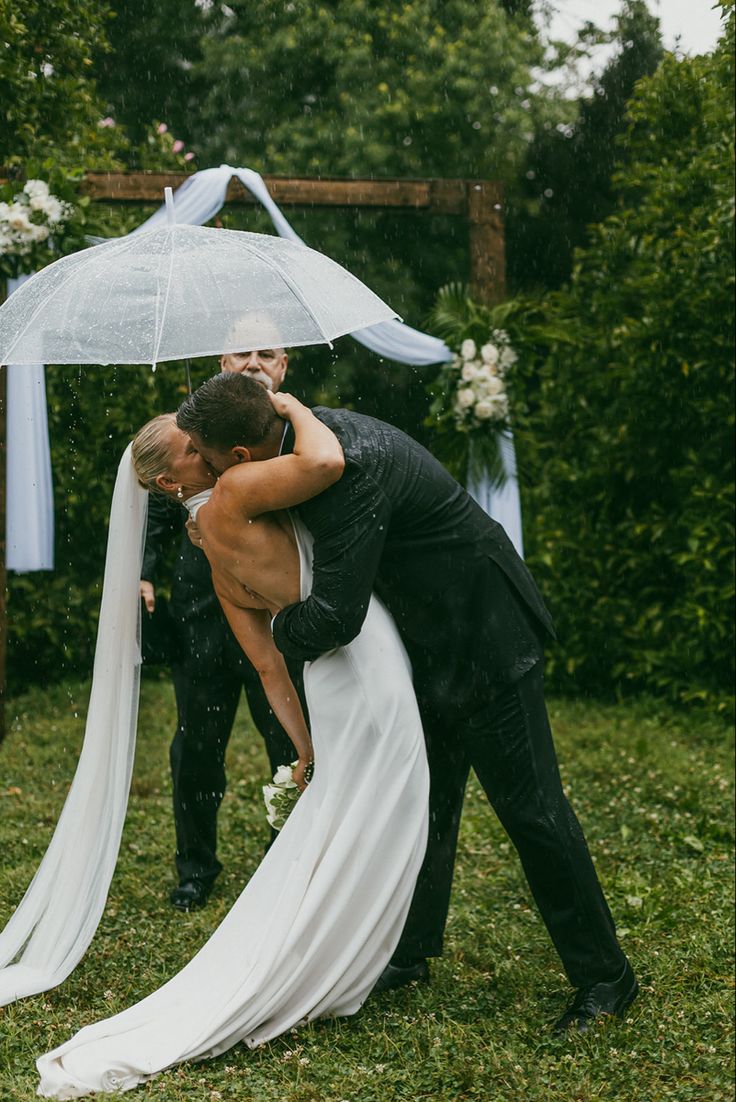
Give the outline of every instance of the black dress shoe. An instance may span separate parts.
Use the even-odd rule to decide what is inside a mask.
[[[597,1019],[607,1016],[621,1016],[637,996],[639,988],[636,978],[630,965],[627,961],[620,976],[611,982],[602,982],[579,989],[574,996],[565,1012],[554,1026],[554,1032],[563,1033],[569,1031],[586,1032]]]
[[[183,912],[187,912],[204,907],[212,889],[212,885],[199,880],[191,880],[183,882],[171,891],[169,898],[173,907]]]
[[[426,959],[421,958],[409,964],[401,965],[389,963],[379,977],[371,993],[374,994],[402,987],[415,982],[429,982],[429,967]]]

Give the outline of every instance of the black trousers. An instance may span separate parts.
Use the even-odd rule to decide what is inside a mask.
[[[222,868],[217,856],[217,814],[226,790],[225,755],[241,693],[245,691],[254,724],[264,739],[272,773],[281,765],[295,760],[294,747],[270,708],[258,675],[234,641],[223,649],[222,661],[211,667],[194,671],[191,663],[176,664],[172,669],[178,716],[177,728],[170,749],[176,840],[176,864],[180,882],[194,878],[211,884]],[[296,665],[290,672],[304,707],[301,667]]]
[[[458,720],[422,704],[421,684],[417,684],[430,768],[430,819],[428,847],[396,958],[440,956],[447,916],[460,817],[467,778],[471,766],[517,851],[534,898],[573,987],[580,987],[609,978],[621,971],[626,960],[617,942],[614,923],[602,891],[581,828],[563,791],[544,699],[543,668],[541,661],[514,684],[496,687],[484,708],[460,726]]]

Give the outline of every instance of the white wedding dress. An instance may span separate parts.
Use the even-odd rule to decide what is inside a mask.
[[[41,1095],[63,1100],[94,1092],[128,1090],[178,1062],[217,1056],[241,1040],[254,1048],[300,1023],[325,1016],[349,1016],[359,1010],[398,943],[426,846],[429,784],[423,738],[407,657],[390,616],[379,600],[373,597],[362,632],[349,646],[332,651],[305,665],[304,680],[315,751],[315,775],[272,847],[225,919],[191,962],[161,988],[122,1013],[83,1028],[73,1038],[37,1060]],[[303,599],[311,587],[311,537],[297,524]]]

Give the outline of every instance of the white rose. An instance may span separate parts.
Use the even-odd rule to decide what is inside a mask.
[[[45,181],[37,179],[31,179],[26,182],[23,190],[25,194],[32,198],[46,198],[49,194],[49,190],[48,185]]]
[[[2,201],[0,204],[0,220],[4,221],[7,217],[9,212],[9,203]]]
[[[475,416],[480,420],[487,420],[494,417],[496,410],[495,403],[488,399],[482,399],[475,404],[474,411]]]
[[[456,398],[456,403],[459,408],[464,410],[469,408],[475,403],[476,397],[472,388],[466,387],[458,390]]]
[[[288,765],[281,765],[277,769],[273,779],[275,785],[288,786],[288,787],[295,786],[292,777],[292,768]]]
[[[476,343],[471,339],[467,339],[461,343],[461,356],[466,361],[470,361],[476,358]]]
[[[497,347],[492,343],[486,343],[481,350],[481,357],[485,364],[496,364],[499,359],[499,352]]]
[[[461,377],[464,382],[471,382],[475,380],[478,374],[478,370],[473,362],[468,362],[463,365],[461,372]]]
[[[513,366],[518,361],[518,356],[510,346],[506,346],[501,352],[500,361],[499,361],[502,368],[506,369]]]
[[[497,376],[491,375],[485,382],[485,390],[489,395],[494,396],[501,394],[504,389],[504,385],[501,379]]]
[[[32,225],[31,230],[32,231],[30,235],[33,240],[40,241],[46,240],[50,234],[50,230],[47,226],[39,225]]]

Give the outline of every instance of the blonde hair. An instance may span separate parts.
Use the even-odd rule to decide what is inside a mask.
[[[163,431],[168,427],[176,427],[176,417],[174,413],[166,413],[156,417],[143,426],[133,439],[131,454],[139,484],[148,491],[161,493],[161,489],[156,482],[156,478],[167,471],[170,461],[170,434]]]

